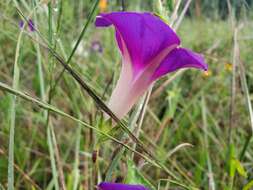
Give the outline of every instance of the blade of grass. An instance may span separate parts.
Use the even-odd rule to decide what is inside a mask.
[[[49,126],[47,129],[47,137],[49,152],[51,167],[53,175],[53,178],[54,188],[57,190],[59,189],[58,176],[57,168],[56,166],[56,162],[54,154],[54,146],[53,144],[51,128]]]
[[[240,53],[238,41],[238,33],[240,29],[240,25],[239,27],[232,25],[232,28],[234,32],[233,41],[233,72],[231,84],[231,90],[230,109],[230,117],[229,136],[229,148],[228,152],[229,160],[235,159],[231,157],[235,155],[232,154],[232,148],[236,146],[234,144],[232,138],[232,137],[234,130],[233,131],[235,116],[235,109],[236,85],[236,81],[237,71],[239,64],[240,60],[239,56]],[[234,185],[235,179],[235,175],[231,176],[230,175],[229,184],[229,188],[232,190]],[[230,168],[232,167],[231,164],[233,164],[234,163],[230,161],[229,164],[230,164]],[[231,21],[233,21],[234,20],[232,16],[231,17]],[[229,0],[226,2],[230,3],[230,1]],[[235,22],[232,22],[232,24],[235,24]]]
[[[160,188],[162,181],[164,181],[168,182],[172,184],[178,185],[188,190],[198,190],[198,188],[193,188],[189,186],[185,185],[182,185],[180,184],[176,181],[168,179],[159,179],[158,186],[158,190],[160,190],[161,186]]]
[[[17,96],[13,95],[11,100],[10,111],[10,124],[9,141],[9,145],[8,164],[8,190],[14,190],[14,152],[15,130],[16,110],[16,97]],[[22,30],[19,34],[16,49],[14,66],[13,79],[13,85],[12,83],[13,89],[18,89],[20,75],[19,62],[20,51],[20,47],[22,36]]]
[[[90,12],[86,22],[78,38],[76,43],[75,43],[74,47],[71,52],[66,62],[68,65],[71,62],[72,58],[76,51],[83,37],[86,32],[89,25],[97,8],[99,1],[100,0],[95,0],[95,2],[91,10],[91,12]],[[64,73],[66,69],[64,67],[57,78],[56,76],[56,78],[55,83],[52,89],[54,92],[54,90],[56,87],[61,78]]]
[[[32,184],[32,187],[33,185],[36,189],[41,190],[41,188],[37,185],[39,184],[37,184],[31,179],[30,175],[24,172],[18,165],[14,163],[14,167],[16,171],[20,173],[24,178],[25,180]],[[1,148],[1,155],[3,154],[8,160],[8,157],[5,151],[6,150],[2,150]],[[2,189],[1,188],[1,183],[0,185],[0,190],[2,190],[3,188],[3,190],[6,188],[2,187]]]
[[[75,150],[75,154],[74,169],[73,168],[74,174],[74,179],[73,190],[79,189],[78,188],[78,187],[80,176],[79,165],[80,161],[79,156],[80,149],[81,133],[81,127],[79,123],[78,124],[78,128],[76,134],[76,141]],[[81,118],[81,115],[79,115],[79,118]]]
[[[180,6],[181,2],[181,0],[178,0],[175,5],[173,12],[171,15],[170,19],[171,23],[171,25],[172,27],[177,19],[178,14],[178,10]]]
[[[59,167],[59,163],[58,163],[57,162],[56,155],[57,155],[56,151],[58,152],[56,149],[57,145],[53,142],[54,132],[52,124],[50,118],[50,113],[51,112],[47,111],[46,123],[47,135],[47,142],[49,149],[49,153],[50,157],[51,167],[53,175],[54,188],[57,190],[59,189],[59,185],[58,176],[61,180],[61,177],[59,177],[61,168]],[[51,48],[52,46],[55,51],[55,46],[53,42],[53,28],[52,24],[53,22],[52,7],[52,3],[54,2],[49,2],[48,5],[48,41]],[[49,82],[50,86],[49,93],[49,98],[48,102],[50,105],[51,101],[51,91],[53,80],[53,68],[54,63],[53,56],[49,55]],[[64,183],[61,183],[61,188],[66,189]],[[57,163],[58,165],[58,169],[57,167]]]
[[[245,102],[248,109],[249,114],[250,122],[251,129],[245,140],[245,141],[244,145],[240,154],[240,160],[243,160],[244,158],[244,156],[252,138],[253,130],[253,114],[252,105],[251,103],[249,91],[245,74],[245,71],[244,66],[242,61],[239,61],[239,72],[243,89],[245,97]]]
[[[209,189],[211,190],[215,190],[215,183],[212,168],[212,164],[209,153],[209,149],[208,134],[208,128],[207,130],[208,125],[207,120],[206,105],[204,96],[202,93],[201,102],[202,112],[202,116],[204,132],[204,143],[206,155],[206,160],[208,168],[208,173],[209,185]]]
[[[105,180],[106,181],[111,181],[112,174],[115,168],[117,167],[118,163],[123,155],[126,149],[123,147],[124,148],[120,148],[120,150],[115,150],[118,151],[113,154],[114,155],[115,155],[112,160],[110,164],[106,173]],[[129,120],[129,129],[133,130],[135,126],[141,112],[143,106],[144,98],[142,98],[136,107],[131,115],[130,119]],[[125,138],[124,134],[123,137],[124,138]]]
[[[141,104],[141,110],[139,116],[139,121],[135,129],[134,130],[135,135],[136,133],[137,138],[138,138],[140,134],[141,128],[143,122],[147,107],[148,102],[150,98],[151,92],[152,94],[153,84],[148,90],[148,91],[145,96],[145,98],[143,98],[143,102]],[[134,143],[133,148],[136,149],[136,144],[135,145]],[[132,154],[132,158],[134,158],[134,154]]]
[[[49,154],[53,177],[54,186],[56,190],[59,189],[58,178],[58,171],[56,167],[56,163],[54,155],[54,147],[52,141],[52,139],[51,128],[47,127],[47,141],[49,149]],[[39,76],[40,92],[42,100],[43,101],[45,102],[46,100],[45,87],[44,82],[44,78],[43,74],[41,58],[40,47],[38,43],[34,42],[37,54],[38,71]],[[44,116],[44,120],[47,124],[48,118],[47,120],[48,114],[47,110],[43,111]],[[35,27],[37,22],[37,17],[36,10],[34,13],[34,17]],[[48,24],[51,24],[52,20],[50,19],[51,13],[51,11],[49,11],[49,19],[48,19],[50,23]],[[39,37],[37,33],[35,33],[35,36],[36,40],[39,40]],[[49,35],[52,36],[51,26],[50,28],[49,26]],[[33,3],[34,11],[36,7],[36,2],[34,1],[33,2]],[[50,5],[52,3],[49,3],[49,7]]]
[[[175,26],[173,26],[173,29],[176,31],[180,25],[184,17],[186,12],[188,9],[190,5],[192,0],[188,0],[185,5],[176,23],[175,22]]]
[[[37,64],[38,68],[38,72],[40,88],[40,95],[42,100],[45,101],[46,101],[45,86],[44,79],[44,75],[42,67],[42,59],[41,55],[40,46],[39,44],[34,42],[34,44],[36,52]],[[34,23],[36,27],[37,24],[37,15],[35,11],[34,16]],[[39,37],[37,33],[35,33],[35,36],[36,40],[39,40]],[[44,117],[46,117],[46,113],[44,110],[43,115],[44,113]],[[34,9],[35,7],[35,2],[34,4]]]
[[[53,174],[54,184],[58,183],[56,180],[58,175],[61,183],[62,189],[65,189],[64,176],[63,172],[61,168],[61,164],[60,160],[59,151],[55,142],[53,147],[51,142],[52,138],[51,135],[55,137],[54,132],[52,127],[50,127],[51,129],[51,133],[53,134],[49,134],[46,136],[51,138],[48,138],[48,142],[50,149],[55,149],[48,152],[53,153],[51,152],[55,153],[56,159],[58,166],[58,170],[56,170],[56,166],[55,160],[54,158],[51,163],[55,166],[52,166],[53,172]],[[50,9],[48,17],[49,25],[49,40],[48,46],[50,47],[54,47],[52,48],[55,52],[55,45],[52,45],[53,30],[52,29],[53,22],[51,18],[52,18],[52,14],[51,9]],[[51,102],[52,96],[53,94],[52,87],[50,89],[49,102]],[[39,34],[43,41],[47,43],[47,42],[42,36],[39,32],[36,32]],[[81,38],[80,38],[75,47],[76,49],[77,47],[77,46],[80,42]],[[47,120],[48,125],[46,126],[51,125],[48,119]],[[23,15],[21,11],[18,9],[20,14]],[[57,30],[59,30],[59,26],[56,26]],[[50,78],[50,81],[52,81],[52,75]],[[73,56],[74,52],[73,51],[71,56]],[[50,68],[53,68],[51,63],[50,66],[51,64]],[[58,17],[58,22],[56,23],[59,23],[59,19]],[[57,171],[59,171],[59,174],[57,174]],[[85,29],[86,29],[88,25],[87,24]],[[36,38],[37,43],[38,41]],[[83,33],[85,31],[84,29]],[[49,72],[52,73],[52,72],[53,71]],[[48,129],[47,132],[49,132]],[[50,156],[51,158],[53,157],[51,156]],[[37,31],[39,30],[35,30]],[[51,70],[53,69],[49,69]],[[51,86],[53,85],[49,85]],[[57,184],[56,186],[58,186]]]
[[[124,11],[126,10],[125,0],[121,0],[121,10]]]

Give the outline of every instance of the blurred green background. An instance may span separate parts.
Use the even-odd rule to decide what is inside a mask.
[[[86,0],[2,0],[0,4],[0,156],[0,189],[12,189],[12,182],[15,189],[95,189],[98,183],[105,180],[145,185],[151,189],[209,189],[214,190],[253,189],[253,149],[252,142],[253,116],[251,103],[253,96],[253,69],[252,65],[253,55],[253,1],[249,0],[163,0],[110,0],[106,1]],[[117,130],[112,130],[112,125],[101,121],[101,111],[93,100],[68,73],[61,74],[63,67],[44,46],[50,45],[65,61],[72,55],[70,65],[105,103],[108,99],[119,75],[121,58],[115,42],[113,29],[100,30],[94,27],[94,17],[102,11],[145,11],[157,13],[170,24],[178,4],[179,8],[176,12],[176,24],[185,7],[186,11],[177,30],[182,42],[182,46],[190,48],[197,52],[203,53],[209,66],[208,74],[193,69],[170,74],[155,83],[145,114],[143,123],[138,115],[136,124],[141,127],[139,138],[159,160],[177,179],[151,164],[144,161],[141,157],[127,149],[125,150],[117,143],[110,140],[99,132],[105,133],[125,142],[127,137]],[[51,105],[79,120],[77,122],[53,110],[49,113],[38,105],[10,94],[2,84],[7,84],[18,92],[23,92]],[[27,18],[31,18],[38,31],[31,31],[25,25],[23,34],[19,26],[22,19],[20,12]],[[124,119],[127,126],[131,125],[139,105]],[[98,132],[83,125],[80,121],[99,130]],[[135,149],[144,155],[145,153],[138,144]],[[134,147],[134,143],[128,142],[128,145]],[[80,41],[76,50],[74,46]]]

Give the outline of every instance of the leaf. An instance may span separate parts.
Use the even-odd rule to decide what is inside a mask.
[[[174,3],[174,1],[172,0],[167,0],[166,3],[166,7],[167,7],[169,11],[173,11]]]
[[[235,175],[235,171],[237,171],[239,174],[240,175],[246,178],[247,178],[247,173],[244,168],[240,161],[236,159],[232,159],[231,162],[231,173],[230,173],[232,177]]]
[[[253,180],[250,181],[250,182],[246,184],[243,188],[243,190],[250,190],[253,186]]]
[[[150,183],[152,182],[148,182],[150,181],[144,177],[141,173],[135,166],[132,160],[128,159],[127,165],[128,169],[127,178],[126,176],[125,183],[130,184],[141,184],[150,189],[151,190],[155,190],[156,188]]]
[[[247,173],[244,168],[240,161],[239,160],[235,160],[235,163],[237,171],[240,175],[246,178],[247,178]]]
[[[234,146],[232,143],[229,148],[230,148],[230,153],[229,158],[230,156],[229,165],[229,172],[231,178],[232,176],[232,179],[235,175],[236,168],[234,163],[235,153]]]
[[[107,122],[103,122],[103,121],[99,124],[98,128],[105,133],[112,136],[117,136],[121,131],[119,126],[116,126],[112,128],[110,126],[109,127]],[[97,141],[97,146],[101,145],[101,144],[110,139],[111,138],[107,138],[109,137],[101,134],[100,134]]]

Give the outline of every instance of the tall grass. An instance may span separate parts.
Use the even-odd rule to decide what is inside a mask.
[[[253,124],[252,101],[252,68],[250,64],[252,60],[252,18],[244,1],[241,5],[246,7],[246,14],[240,17],[239,9],[232,0],[221,4],[216,1],[208,4],[204,1],[197,5],[197,1],[108,1],[107,11],[127,10],[132,11],[155,11],[173,27],[181,37],[182,45],[204,54],[209,66],[209,76],[194,70],[183,70],[165,77],[156,83],[139,102],[124,120],[120,121],[110,110],[106,104],[118,76],[121,59],[114,38],[113,30],[97,30],[94,26],[95,15],[99,13],[98,0],[56,1],[22,1],[0,1],[0,160],[0,189],[94,189],[101,180],[143,184],[152,189],[248,189],[252,188],[252,136]],[[22,32],[17,23],[22,19],[26,22],[29,18],[33,19],[37,32],[30,32],[25,25]],[[93,41],[98,41],[102,47],[102,54],[92,47]],[[107,112],[115,122],[104,122],[102,112]],[[194,16],[195,6],[201,6],[201,16]],[[226,16],[220,17],[222,6],[226,6],[223,12]],[[207,10],[208,5],[210,10],[217,10],[213,12]]]
[[[9,141],[9,146],[8,165],[8,188],[9,190],[13,190],[14,188],[14,157],[15,137],[15,131],[16,111],[16,95],[12,96],[10,110],[10,117],[9,115],[10,120],[10,124]],[[13,83],[12,85],[14,89],[17,89],[19,84],[20,76],[20,70],[19,66],[20,62],[20,48],[22,36],[22,30],[18,36],[16,51],[15,55],[13,77]]]

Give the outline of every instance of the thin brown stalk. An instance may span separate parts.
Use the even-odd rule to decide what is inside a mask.
[[[160,138],[160,137],[162,134],[166,126],[168,126],[168,124],[170,124],[172,120],[170,117],[168,117],[165,119],[164,120],[160,126],[159,125],[159,130],[156,135],[154,139],[155,145],[157,143]]]

